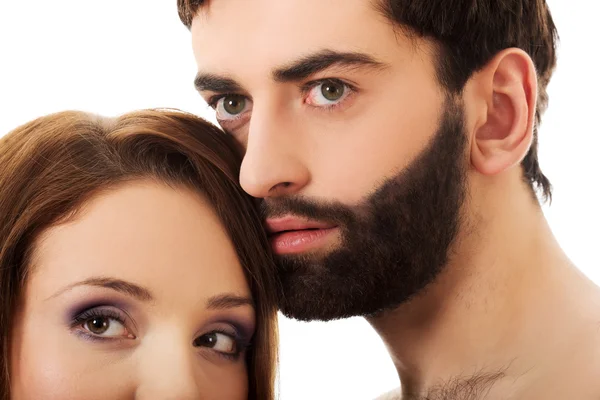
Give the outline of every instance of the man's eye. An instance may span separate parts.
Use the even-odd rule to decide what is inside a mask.
[[[352,88],[347,84],[341,81],[334,79],[330,79],[319,82],[309,90],[306,102],[314,107],[326,107],[335,105],[341,102],[352,92]]]
[[[222,97],[218,99],[214,106],[217,115],[217,119],[222,121],[233,120],[237,119],[241,115],[248,111],[250,107],[250,101],[246,98],[242,96],[236,95],[228,95]]]

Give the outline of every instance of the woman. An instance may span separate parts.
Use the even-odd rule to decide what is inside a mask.
[[[142,111],[107,120],[79,112],[65,112],[43,117],[18,128],[0,140],[0,327],[2,331],[1,399],[273,399],[277,341],[274,271],[268,255],[268,245],[252,203],[236,184],[240,160],[228,138],[211,125],[191,115],[174,111]]]

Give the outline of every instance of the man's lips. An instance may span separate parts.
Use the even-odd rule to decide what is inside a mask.
[[[277,254],[295,254],[313,250],[324,245],[326,241],[332,233],[336,231],[337,226],[331,223],[302,219],[291,216],[269,219],[266,222],[266,229],[269,235],[273,251]]]
[[[270,236],[287,231],[294,231],[314,229],[329,229],[337,226],[334,224],[324,222],[307,220],[291,216],[286,217],[267,219],[266,224],[266,229]]]

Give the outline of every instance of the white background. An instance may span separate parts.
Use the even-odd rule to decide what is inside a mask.
[[[63,109],[79,109],[113,116],[135,109],[153,107],[173,107],[196,113],[214,121],[211,111],[195,92],[192,83],[195,71],[189,32],[178,20],[175,1],[119,0],[88,1],[82,0],[1,0],[0,5],[0,135],[33,118]],[[549,89],[550,105],[540,132],[540,158],[542,168],[554,185],[554,203],[544,210],[553,230],[564,249],[586,275],[600,284],[600,246],[599,163],[600,129],[598,125],[600,84],[598,19],[600,4],[595,0],[548,0],[561,36],[558,68]],[[282,399],[368,399],[399,385],[395,371],[380,340],[362,319],[354,319],[331,323],[302,323],[281,319],[281,350],[280,387]]]

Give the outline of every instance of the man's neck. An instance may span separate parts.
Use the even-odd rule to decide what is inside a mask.
[[[535,385],[544,385],[547,377],[562,374],[557,368],[569,362],[569,358],[586,356],[577,352],[578,348],[596,339],[600,320],[600,305],[598,289],[571,264],[556,242],[539,207],[526,199],[500,195],[490,209],[496,210],[494,216],[479,212],[477,218],[456,242],[449,264],[439,278],[422,294],[397,309],[369,319],[386,344],[399,373],[405,398],[452,399],[523,398],[523,393],[535,393]],[[590,363],[600,358],[591,355]],[[580,357],[576,363],[584,362]]]

